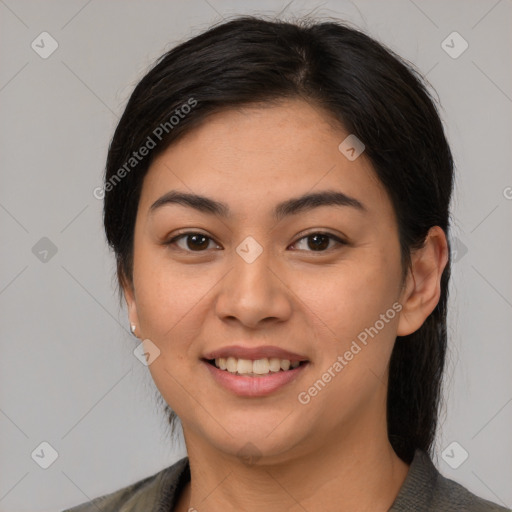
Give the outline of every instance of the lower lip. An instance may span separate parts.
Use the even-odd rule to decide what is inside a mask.
[[[231,373],[226,370],[220,370],[215,366],[203,360],[203,362],[211,373],[213,377],[220,385],[238,395],[246,397],[257,397],[266,396],[276,391],[297,378],[302,373],[309,363],[304,363],[293,369],[271,373],[266,376],[251,377],[249,376],[242,376]]]

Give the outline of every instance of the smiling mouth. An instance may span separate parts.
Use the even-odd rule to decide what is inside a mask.
[[[222,370],[234,375],[253,377],[263,377],[280,373],[292,371],[301,366],[308,364],[308,360],[300,361],[293,361],[285,359],[273,358],[265,358],[254,360],[244,359],[240,359],[232,357],[227,358],[207,359],[202,360],[220,370]]]

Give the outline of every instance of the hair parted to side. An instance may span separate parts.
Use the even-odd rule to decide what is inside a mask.
[[[369,36],[336,20],[322,21],[304,18],[291,22],[248,16],[241,16],[215,26],[175,47],[161,57],[135,88],[116,129],[108,153],[105,176],[104,209],[104,224],[107,240],[115,252],[120,299],[123,285],[132,286],[134,227],[142,184],[152,160],[170,145],[202,123],[213,113],[250,104],[270,104],[286,99],[302,99],[326,112],[326,116],[360,139],[379,179],[389,194],[397,218],[404,276],[410,263],[410,252],[422,246],[430,228],[438,225],[449,235],[449,206],[453,184],[453,159],[437,109],[420,76],[412,66]],[[440,301],[420,329],[410,335],[397,338],[390,360],[387,407],[388,437],[397,455],[409,464],[417,447],[431,454],[436,430],[447,340],[446,318],[450,267],[449,261],[442,274]],[[148,136],[157,144],[149,153],[113,184],[113,179],[139,148],[148,144]],[[178,416],[166,406],[172,433]]]

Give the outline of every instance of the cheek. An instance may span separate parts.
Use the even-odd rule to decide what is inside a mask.
[[[137,310],[142,332],[156,343],[163,343],[178,342],[177,336],[178,332],[183,339],[183,328],[190,324],[190,318],[195,315],[201,310],[202,304],[201,298],[205,296],[208,289],[204,282],[200,285],[198,279],[192,280],[182,277],[178,274],[155,270],[146,275],[146,277],[140,280],[137,290]]]
[[[368,257],[363,256],[345,261],[335,267],[321,269],[317,272],[301,273],[300,279],[294,279],[295,284],[291,287],[296,295],[318,319],[319,325],[323,324],[325,332],[330,334],[331,338],[347,339],[355,336],[364,328],[374,324],[381,314],[386,312],[397,298],[400,274],[399,264],[396,260],[392,260],[386,256],[372,255],[368,252]]]
[[[141,247],[134,266],[134,281],[137,294],[137,313],[142,335],[155,343],[161,351],[160,363],[165,361],[165,367],[179,372],[189,371],[198,359],[198,344],[193,343],[194,340],[200,340],[205,337],[204,320],[211,315],[213,294],[217,293],[226,269],[197,265],[178,263],[172,260],[159,248]]]
[[[306,305],[305,312],[314,324],[311,328],[314,335],[316,365],[309,385],[315,387],[316,379],[329,380],[329,384],[320,392],[313,408],[329,410],[333,421],[337,421],[340,408],[350,411],[359,404],[368,402],[386,381],[385,376],[390,355],[395,341],[398,316],[396,303],[400,277],[400,257],[391,247],[390,252],[368,251],[356,259],[351,259],[328,271],[324,269],[315,276],[304,274],[296,288],[296,292]],[[322,388],[321,382],[317,387]]]
[[[207,293],[212,286],[206,276],[202,277],[196,272],[195,277],[185,276],[178,270],[168,270],[165,263],[157,265],[139,266],[135,285],[137,292],[137,310],[142,335],[152,341],[160,351],[159,355],[148,367],[156,386],[166,401],[182,419],[188,417],[195,390],[200,388],[196,369],[198,363],[197,348],[190,340],[201,339],[204,316],[209,308]]]
[[[342,269],[338,268],[329,279],[324,280],[304,278],[297,292],[307,306],[308,316],[314,324],[311,328],[314,333],[314,355],[316,362],[310,378],[304,385],[302,398],[311,400],[309,407],[325,420],[325,427],[337,425],[342,416],[349,417],[366,404],[375,403],[375,396],[384,401],[387,367],[396,336],[399,304],[396,303],[399,272],[398,265],[385,265],[385,260],[377,259],[371,264],[368,260],[351,263]],[[311,287],[314,280],[317,287]]]
[[[192,297],[189,297],[192,287],[184,284],[179,268],[173,269],[170,263],[170,259],[166,257],[166,251],[164,247],[157,247],[147,242],[136,242],[134,258],[134,283],[137,296],[137,311],[141,327],[145,327],[148,334],[151,332],[155,336],[165,327],[170,328],[180,317],[181,310],[185,308]]]

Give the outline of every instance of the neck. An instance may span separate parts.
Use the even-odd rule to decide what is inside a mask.
[[[249,512],[268,510],[318,511],[335,510],[342,512],[388,511],[396,497],[405,479],[409,466],[395,454],[386,436],[360,431],[358,438],[346,437],[329,440],[322,439],[322,444],[309,450],[274,463],[265,462],[265,457],[248,464],[233,456],[227,456],[198,439],[185,435],[191,471],[191,481],[180,497],[177,511],[206,510],[227,512],[243,510]],[[387,434],[384,428],[379,431]]]

